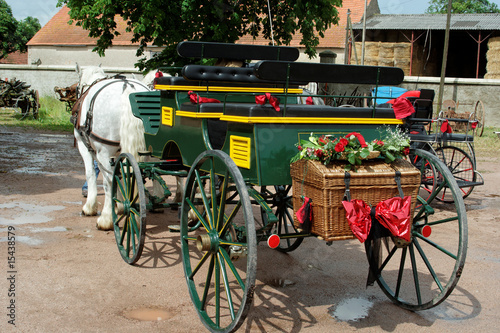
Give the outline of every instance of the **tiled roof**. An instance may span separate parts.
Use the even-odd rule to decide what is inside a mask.
[[[68,23],[70,20],[68,7],[64,6],[39,32],[28,42],[28,46],[65,45],[69,46],[74,45],[96,45],[96,39],[88,37],[88,31],[74,24],[70,25]],[[364,0],[344,0],[342,8],[338,8],[339,16],[339,24],[330,28],[325,33],[325,37],[320,39],[319,47],[329,48],[334,47],[344,48],[345,30],[347,22],[347,10],[351,10],[351,22],[354,24],[362,19],[364,7]],[[117,31],[121,34],[113,39],[113,45],[131,45],[132,33],[125,31],[126,24],[121,17],[116,16],[117,27]],[[270,41],[260,37],[254,40],[252,36],[244,36],[237,42],[243,44],[269,45]],[[292,41],[290,46],[300,47],[301,37],[299,33]],[[377,0],[369,0],[368,3],[372,3],[378,7]]]
[[[382,15],[378,14],[368,18],[366,21],[366,28],[369,30],[425,30],[429,29],[434,30],[446,30],[447,14],[425,14],[403,15]],[[451,15],[450,24],[450,30],[500,30],[500,14],[496,13],[488,14],[455,14]],[[362,29],[362,24],[353,24],[353,29]]]
[[[74,45],[97,45],[97,39],[88,36],[88,31],[74,24],[69,25],[70,18],[68,13],[70,9],[66,6],[63,6],[51,19],[44,27],[38,31],[36,35],[26,44],[30,46],[57,45],[65,45],[69,46]],[[113,40],[113,45],[132,45],[131,41],[133,34],[130,32],[126,32],[126,23],[120,16],[116,16],[115,21],[117,24],[117,30],[120,34],[119,36],[115,36]]]
[[[0,59],[0,64],[16,64],[23,65],[28,63],[28,52],[22,53],[18,51],[17,51],[12,53],[8,54],[6,58]]]

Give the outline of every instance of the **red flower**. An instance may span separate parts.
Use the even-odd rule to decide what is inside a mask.
[[[319,144],[322,145],[326,145],[327,143],[327,141],[326,141],[324,136],[321,136],[318,140]]]
[[[409,155],[410,151],[410,148],[409,147],[405,147],[403,151],[404,156],[405,155]]]
[[[323,151],[320,149],[316,149],[315,151],[315,155],[319,158],[321,158],[323,155]]]
[[[375,140],[375,143],[380,146],[384,146],[384,142],[381,140]]]
[[[342,140],[336,144],[335,147],[335,151],[338,152],[343,152],[345,149],[345,145],[342,144]]]
[[[298,148],[299,151],[302,151],[303,147],[302,149],[302,146],[299,145]]]
[[[349,142],[346,138],[341,138],[339,142],[341,144],[344,146],[346,146],[350,143]]]

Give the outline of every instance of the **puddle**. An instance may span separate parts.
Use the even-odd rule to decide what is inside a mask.
[[[12,171],[13,173],[30,174],[34,174],[53,175],[61,175],[60,173],[56,173],[52,172],[42,171],[40,167],[22,167],[24,168],[15,169]]]
[[[138,308],[140,309],[129,310],[123,313],[126,318],[135,320],[146,321],[157,321],[166,320],[171,318],[175,316],[175,314],[165,309],[157,308]]]
[[[29,245],[39,245],[43,243],[43,241],[39,239],[34,238],[27,236],[17,236],[16,234],[16,243],[23,243]],[[1,239],[0,237],[0,242],[5,242],[7,241],[7,237],[2,237]]]
[[[337,306],[333,306],[329,308],[329,314],[333,317],[340,321],[356,321],[364,318],[368,316],[369,311],[373,305],[373,302],[370,301],[363,298],[352,298],[341,301]]]
[[[53,219],[44,215],[54,211],[61,210],[65,208],[64,206],[46,206],[29,204],[21,202],[11,202],[13,203],[0,204],[0,225],[15,225],[39,223],[45,223],[50,221]],[[4,217],[9,215],[9,218]]]
[[[30,231],[34,233],[45,232],[63,232],[68,231],[68,229],[64,227],[58,226],[57,227],[47,228],[31,228]]]

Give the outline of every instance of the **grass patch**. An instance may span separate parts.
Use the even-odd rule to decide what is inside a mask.
[[[500,127],[485,127],[483,134],[481,137],[476,136],[474,139],[474,146],[477,154],[485,157],[489,157],[498,156],[500,149],[500,138],[493,132],[500,132]]]
[[[38,119],[34,119],[32,113],[31,113],[23,119],[19,109],[9,108],[0,108],[0,124],[6,126],[24,127],[56,131],[71,132],[73,131],[73,125],[69,122],[70,115],[68,111],[66,111],[66,104],[53,97],[47,96],[40,98],[40,108],[38,112]]]

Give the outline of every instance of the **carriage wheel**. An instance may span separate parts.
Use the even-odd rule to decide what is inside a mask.
[[[112,213],[115,237],[119,251],[124,261],[130,264],[134,264],[140,257],[144,247],[146,224],[146,204],[143,179],[138,165],[133,156],[128,153],[121,153],[115,165],[112,182],[112,192],[113,208]]]
[[[273,228],[269,230],[268,234],[276,234],[280,236],[280,243],[276,249],[282,252],[290,252],[298,248],[298,246],[303,242],[303,237],[294,237],[294,235],[300,232],[294,227],[293,210],[293,198],[291,192],[292,185],[285,186],[274,186],[274,193],[265,187],[261,187],[261,195],[265,198],[271,198],[271,203],[270,207],[278,219]],[[261,208],[261,217],[264,229],[267,226],[268,220],[265,210]]]
[[[476,129],[476,133],[481,137],[483,135],[485,124],[485,119],[484,104],[480,100],[476,102],[475,111],[475,118],[478,122]]]
[[[424,158],[421,156],[414,153],[415,150],[411,150],[413,151],[408,155],[408,160],[420,171],[421,175],[421,182],[419,192],[418,194],[422,199],[427,201],[433,194],[434,189],[436,189],[440,175],[437,173],[435,168],[433,164],[429,162],[429,160]],[[417,203],[417,207],[421,207],[421,203]]]
[[[251,305],[255,283],[257,256],[256,249],[257,245],[255,227],[250,199],[247,188],[238,168],[226,153],[216,150],[209,150],[200,154],[193,164],[187,177],[181,211],[181,245],[184,270],[191,298],[202,322],[211,332],[233,332],[239,328],[245,319]],[[202,225],[201,227],[191,231],[188,225],[188,215],[190,211],[195,213]]]
[[[435,198],[433,194],[414,211],[410,242],[398,242],[396,238],[389,238],[387,243],[382,242],[373,244],[367,241],[365,245],[368,257],[375,252],[380,254],[377,260],[369,260],[372,274],[384,293],[395,303],[403,308],[410,310],[421,310],[431,308],[441,303],[451,294],[461,275],[465,261],[467,244],[467,220],[465,206],[459,189],[453,176],[447,167],[435,156],[426,151],[418,150],[414,153],[436,168],[437,172],[443,175],[443,181],[439,186],[446,184],[452,193],[454,200],[453,206],[442,204],[438,207],[430,207],[429,203]]]
[[[472,192],[474,186],[466,186],[476,181],[476,174],[474,171],[474,163],[468,154],[460,148],[452,146],[444,146],[436,149],[436,154],[439,158],[449,169],[456,180],[461,194],[464,199]],[[448,187],[443,187],[441,191],[436,195],[436,199],[448,203],[452,203],[453,199],[451,191]]]

